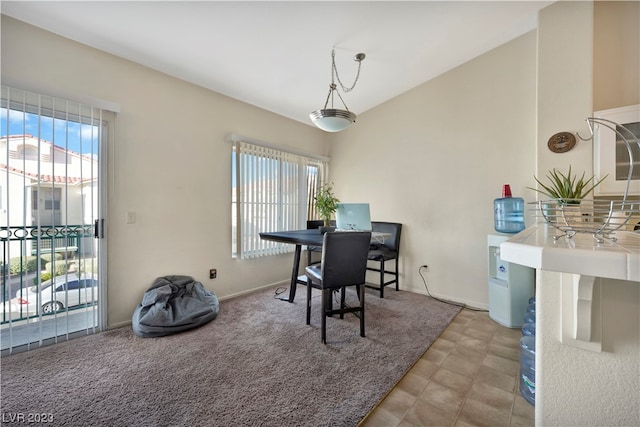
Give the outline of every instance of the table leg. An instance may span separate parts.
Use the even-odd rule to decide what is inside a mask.
[[[294,258],[292,272],[290,287],[289,298],[288,302],[293,303],[294,301],[297,285],[297,279],[299,272],[299,266],[301,255],[301,249],[302,245],[296,245],[294,254]]]

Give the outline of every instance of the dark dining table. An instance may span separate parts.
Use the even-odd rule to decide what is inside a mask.
[[[321,247],[323,244],[323,236],[318,228],[310,229],[270,232],[263,232],[259,233],[261,239],[278,242],[294,244],[295,246],[293,265],[291,275],[289,297],[285,300],[292,303],[295,297],[297,284],[307,284],[306,275],[299,276],[299,270],[302,246],[304,245]],[[385,238],[392,236],[388,233],[378,232],[372,232],[372,242],[384,243]]]
[[[291,278],[288,302],[293,302],[295,297],[298,282],[306,283],[306,276],[298,277],[302,246],[316,246],[321,247],[323,244],[323,236],[318,228],[314,229],[309,229],[273,232],[265,232],[259,233],[261,239],[266,240],[284,243],[289,243],[295,245],[294,257]]]

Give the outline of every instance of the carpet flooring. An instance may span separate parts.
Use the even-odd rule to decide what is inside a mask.
[[[389,290],[381,300],[375,290],[366,290],[366,338],[360,337],[358,319],[350,313],[341,320],[336,316],[327,320],[327,346],[320,341],[320,293],[314,289],[311,326],[305,325],[305,290],[302,286],[294,304],[274,299],[274,287],[221,302],[219,315],[214,321],[199,328],[171,336],[156,338],[141,338],[134,335],[129,326],[2,358],[0,362],[2,414],[3,423],[16,415],[45,414],[51,425],[64,426],[355,426],[403,376],[459,312],[459,308],[413,293]],[[355,293],[350,291],[347,301],[357,304]]]

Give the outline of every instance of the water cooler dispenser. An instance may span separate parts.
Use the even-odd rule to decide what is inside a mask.
[[[500,257],[500,244],[509,239],[512,235],[488,235],[489,287],[489,314],[492,319],[504,326],[514,328],[523,326],[529,300],[535,293],[534,282],[535,278],[534,269],[503,261]]]

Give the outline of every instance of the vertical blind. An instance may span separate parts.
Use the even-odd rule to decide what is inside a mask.
[[[0,113],[0,179],[2,214],[0,221],[1,234],[2,292],[3,309],[1,323],[3,353],[32,348],[94,332],[101,328],[104,315],[101,295],[105,293],[97,279],[99,246],[94,237],[94,223],[102,208],[99,192],[100,176],[99,157],[105,127],[102,109],[2,85]]]
[[[306,228],[306,219],[313,217],[312,202],[315,192],[328,174],[328,161],[295,153],[284,151],[280,149],[241,141],[233,141],[233,163],[232,226],[233,256],[244,259],[293,251],[293,245],[261,240],[258,233]]]

